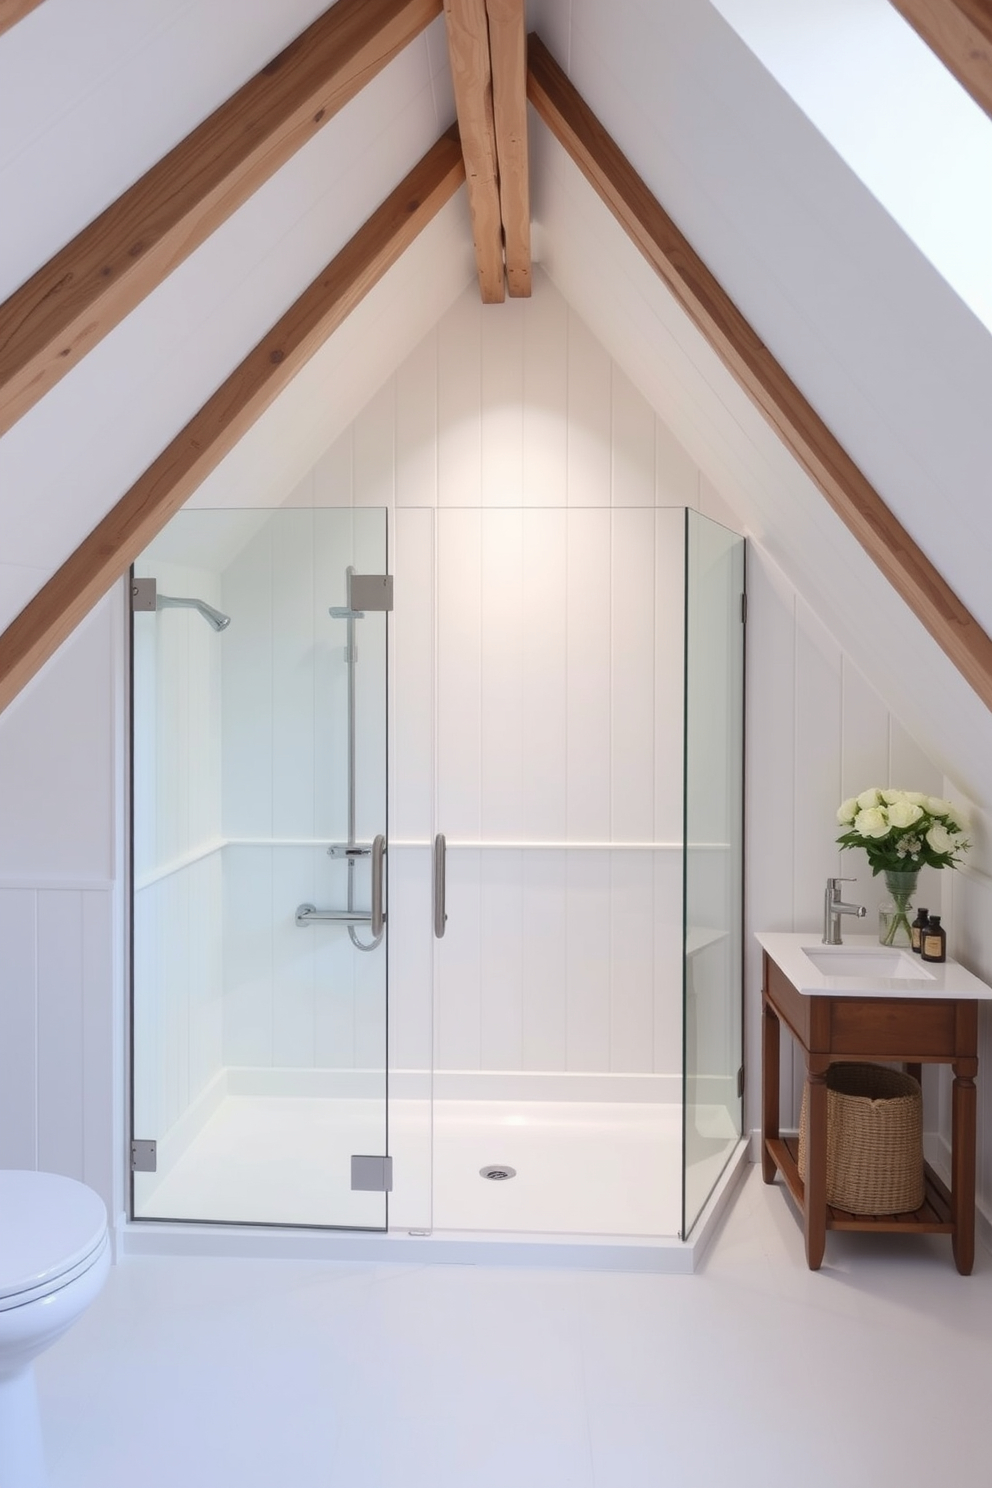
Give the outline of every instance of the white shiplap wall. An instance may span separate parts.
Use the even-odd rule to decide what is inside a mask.
[[[121,762],[116,746],[123,724],[124,669],[117,643],[123,622],[119,593],[102,602],[0,719],[0,1167],[47,1169],[86,1181],[101,1193],[114,1213],[121,1208],[124,1027],[121,997],[125,914],[118,876],[123,852],[120,838]]]

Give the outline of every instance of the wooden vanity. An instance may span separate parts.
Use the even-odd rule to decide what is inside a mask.
[[[871,979],[823,974],[804,954],[816,945],[816,936],[763,933],[756,936],[763,949],[762,1169],[766,1184],[780,1171],[802,1214],[809,1269],[818,1269],[823,1259],[827,1230],[949,1234],[958,1271],[968,1275],[974,1262],[977,1038],[978,1001],[992,997],[992,990],[957,963],[924,964],[917,981],[899,977]],[[948,1063],[953,1068],[951,1189],[926,1165],[924,1203],[912,1213],[874,1217],[849,1214],[826,1204],[827,1068],[836,1061],[902,1061],[918,1079],[923,1063]],[[797,1140],[780,1135],[780,1029],[783,1022],[804,1053],[807,1085],[807,1175],[805,1185],[798,1172]],[[848,938],[848,950],[879,953],[878,942],[862,935]]]

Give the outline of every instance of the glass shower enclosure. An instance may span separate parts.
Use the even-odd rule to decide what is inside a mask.
[[[584,509],[336,508],[180,512],[134,566],[132,641],[132,1212],[135,1219],[382,1230],[688,1237],[742,1140],[743,539],[690,509],[605,507]],[[492,1167],[517,1171],[499,1186],[481,1176]]]

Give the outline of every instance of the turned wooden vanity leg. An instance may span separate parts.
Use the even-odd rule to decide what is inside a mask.
[[[773,1183],[776,1175],[776,1165],[768,1150],[767,1143],[768,1139],[777,1140],[780,1134],[780,1072],[779,1068],[780,1024],[778,1018],[765,995],[763,999],[762,1030],[762,1112],[761,1159],[763,1180],[767,1184]]]
[[[977,1060],[966,1058],[952,1063],[954,1075],[952,1091],[952,1214],[954,1225],[952,1241],[954,1258],[958,1270],[963,1276],[971,1273],[974,1261],[976,1134],[977,1097],[974,1076],[977,1071]]]
[[[826,1230],[826,1165],[827,1091],[825,1070],[812,1069],[807,1063],[807,1140],[804,1203],[804,1227],[806,1256],[809,1270],[819,1269],[824,1255]]]

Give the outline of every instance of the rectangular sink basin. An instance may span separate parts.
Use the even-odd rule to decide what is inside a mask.
[[[877,950],[872,949],[820,946],[803,949],[804,954],[817,970],[827,976],[861,980],[888,979],[911,980],[934,980],[933,976],[920,961],[918,957],[904,951],[880,946]]]

